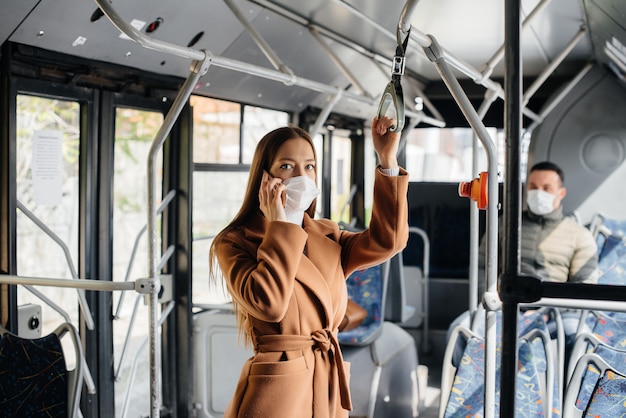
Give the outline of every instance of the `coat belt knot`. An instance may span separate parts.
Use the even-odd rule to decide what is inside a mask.
[[[315,360],[318,364],[314,369],[314,417],[324,418],[329,416],[329,410],[320,410],[318,406],[328,404],[325,402],[315,402],[316,397],[332,398],[330,404],[334,405],[338,394],[338,401],[344,409],[351,410],[352,406],[349,388],[349,378],[345,371],[339,343],[334,334],[329,329],[320,329],[311,333],[310,337],[299,335],[267,335],[259,336],[255,341],[255,348],[260,352],[273,352],[301,350],[311,346],[315,354]],[[323,372],[325,363],[329,369]],[[331,377],[328,382],[328,372]]]
[[[328,352],[332,348],[331,341],[331,334],[329,330],[324,329],[315,331],[311,334],[311,337],[316,344],[316,347],[324,352]]]

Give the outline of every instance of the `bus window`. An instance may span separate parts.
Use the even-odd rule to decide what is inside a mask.
[[[163,115],[159,112],[120,107],[116,108],[115,127],[113,195],[113,281],[134,280],[148,276],[148,238],[146,233],[142,231],[147,222],[147,186],[146,169],[148,155],[154,138],[163,121]],[[123,296],[119,293],[113,293],[114,312],[119,313],[119,318],[113,322],[114,360],[115,373],[119,373],[120,381],[115,384],[116,411],[121,411],[125,397],[133,357],[148,334],[148,309],[139,294],[128,293]],[[133,391],[128,414],[136,416],[149,409],[148,382],[146,381]],[[157,179],[156,184],[157,203],[161,194],[162,154],[160,150],[156,160]],[[139,373],[148,376],[148,356],[142,356],[139,365]],[[126,337],[130,329],[131,334],[122,365],[120,360]],[[135,305],[137,309],[131,330],[131,322]],[[157,230],[160,231],[161,218],[157,216]],[[138,248],[133,252],[133,247],[138,236]],[[157,234],[158,243],[156,248],[160,248],[160,234]]]
[[[68,279],[78,270],[79,160],[80,106],[77,102],[22,95],[17,95],[16,162],[16,199],[26,210],[17,210],[16,240],[17,244],[17,273],[22,276]],[[42,335],[46,335],[53,331],[64,318],[24,287],[18,287],[18,305],[33,304],[40,305],[42,310]],[[38,287],[37,289],[65,310],[74,324],[78,324],[78,303],[77,290],[51,287]],[[68,247],[70,258],[69,263],[66,258],[63,249],[30,218],[27,213],[42,223]]]
[[[331,194],[330,198],[331,210],[330,218],[337,222],[350,222],[350,208],[345,206],[349,202],[351,185],[352,149],[352,142],[348,135],[338,130],[334,130],[332,137],[332,158],[331,165],[332,169],[331,180]]]
[[[236,103],[196,96],[191,96],[190,101],[193,111],[193,157],[194,163],[224,164],[240,164],[240,130],[241,106]]]
[[[195,171],[193,178],[193,223],[192,228],[193,244],[192,248],[193,260],[193,300],[195,304],[202,303],[209,304],[224,303],[229,300],[224,286],[209,287],[209,249],[214,237],[236,214],[241,206],[248,178],[248,172]]]
[[[477,141],[478,149],[478,158],[477,173],[472,173],[472,149],[473,131],[469,128],[423,128],[410,130],[407,136],[406,167],[409,173],[411,181],[440,182],[451,182],[466,181],[474,177],[478,172],[487,170],[487,156],[480,141]],[[487,128],[490,137],[496,140],[496,148],[498,152],[498,170],[502,175],[504,168],[504,160],[505,152],[503,132],[493,128]],[[526,162],[527,144],[522,147],[523,154],[521,160]]]
[[[191,102],[193,109],[193,156],[194,160],[193,185],[192,233],[193,237],[192,252],[193,304],[210,304],[223,303],[229,300],[225,287],[218,283],[216,287],[209,286],[209,275],[208,256],[213,237],[230,222],[240,208],[247,185],[249,167],[258,141],[269,131],[288,124],[289,113],[250,106],[245,106],[235,103],[192,95]]]
[[[252,161],[253,154],[257,143],[265,134],[276,128],[288,125],[289,121],[289,115],[284,112],[250,106],[244,106],[242,136],[243,140],[242,155],[242,162],[249,165]]]

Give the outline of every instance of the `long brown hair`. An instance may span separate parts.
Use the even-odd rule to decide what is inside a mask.
[[[288,140],[298,138],[305,139],[311,146],[316,164],[317,160],[313,140],[309,134],[301,128],[294,126],[289,126],[276,129],[266,134],[257,144],[250,169],[248,182],[242,205],[236,216],[231,221],[223,230],[216,235],[211,245],[209,253],[209,270],[211,279],[215,284],[217,280],[215,273],[216,253],[223,237],[229,232],[248,223],[251,219],[259,213],[260,209],[260,204],[258,195],[264,170],[269,173],[272,164],[280,147]],[[314,217],[316,205],[316,199],[306,211],[312,217]],[[317,164],[314,169],[317,175]]]

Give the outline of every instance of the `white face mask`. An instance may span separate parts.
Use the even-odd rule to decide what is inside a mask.
[[[285,180],[281,183],[286,186],[286,198],[285,211],[291,211],[304,212],[310,206],[313,201],[320,193],[320,189],[317,188],[315,182],[310,178],[306,176],[297,176]]]
[[[529,208],[534,214],[539,215],[546,215],[554,210],[554,202],[556,195],[546,192],[542,190],[535,189],[533,190],[529,190],[527,194],[527,203]]]

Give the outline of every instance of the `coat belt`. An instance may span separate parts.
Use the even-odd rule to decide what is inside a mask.
[[[279,352],[299,350],[303,350],[309,347],[313,347],[316,364],[314,368],[314,417],[328,417],[329,411],[319,410],[322,405],[326,405],[328,401],[316,402],[316,397],[321,396],[327,397],[325,384],[327,379],[320,366],[325,363],[326,355],[331,367],[329,385],[330,405],[335,405],[335,397],[338,390],[342,407],[347,410],[352,409],[348,378],[345,373],[341,351],[335,335],[329,329],[323,329],[312,332],[310,336],[298,335],[264,335],[256,338],[255,347],[260,352]],[[335,382],[333,370],[334,368],[338,377],[338,389]]]

